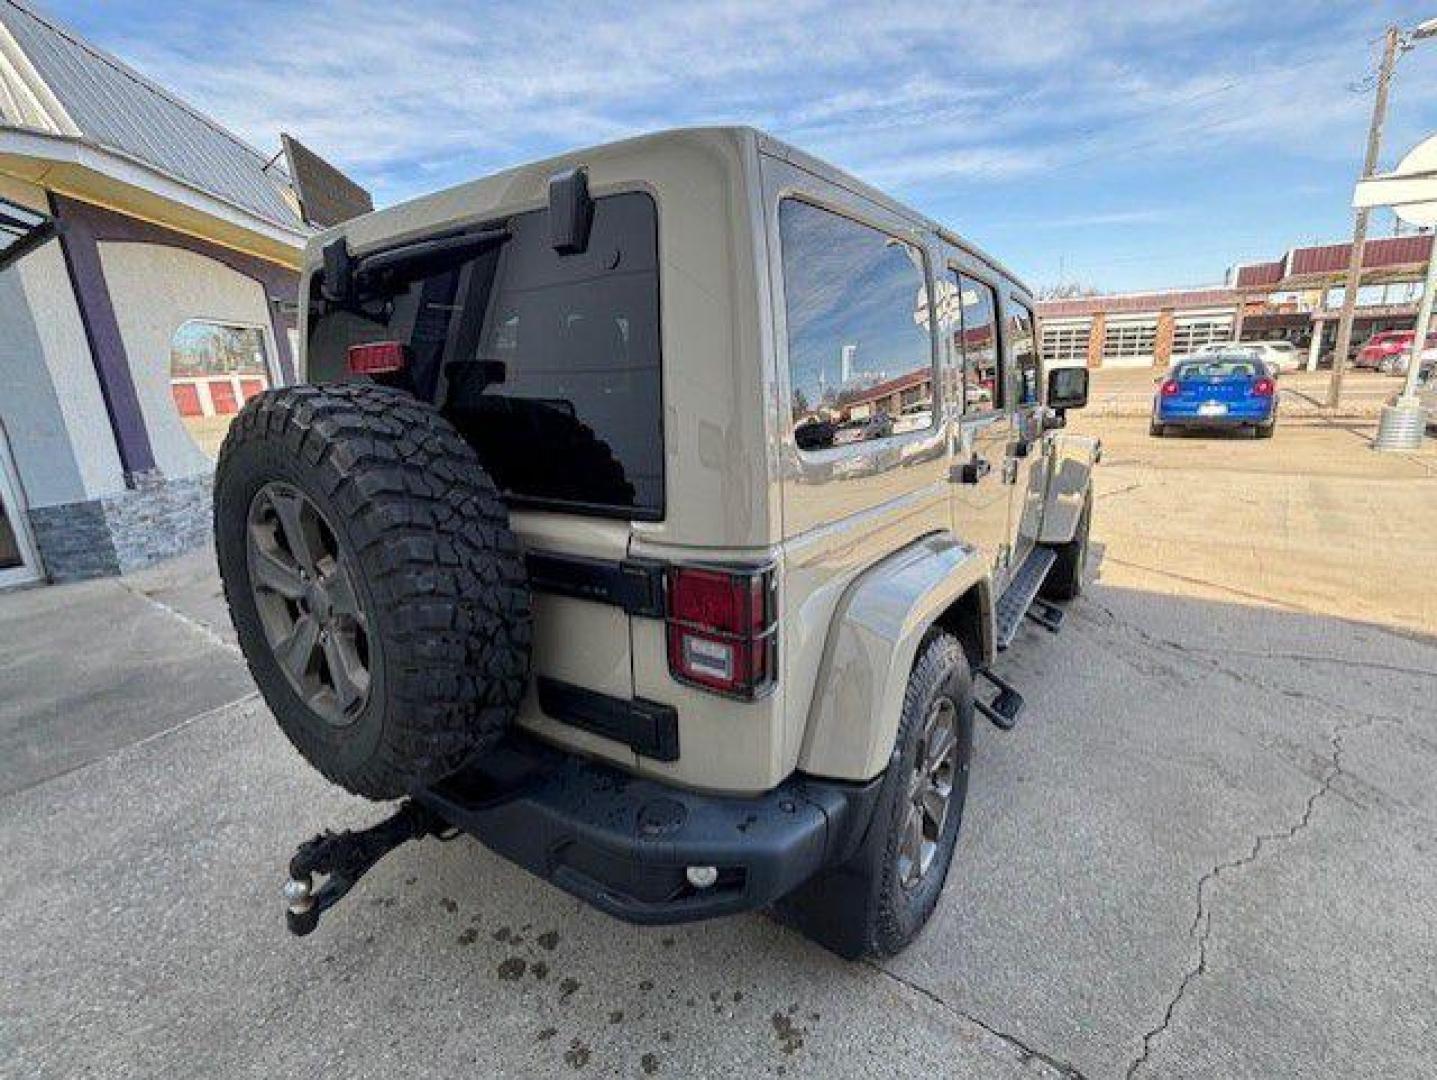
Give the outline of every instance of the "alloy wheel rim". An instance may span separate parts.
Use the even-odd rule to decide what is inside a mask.
[[[347,557],[332,527],[312,501],[294,486],[276,481],[262,486],[251,503],[245,532],[251,591],[268,646],[276,662],[298,696],[329,725],[341,727],[354,723],[367,705],[371,683],[369,619],[355,585]]]
[[[903,809],[902,829],[898,855],[898,875],[901,886],[910,890],[918,886],[928,873],[937,854],[951,804],[958,757],[958,712],[954,701],[946,696],[935,699],[926,716],[922,736],[909,781]]]

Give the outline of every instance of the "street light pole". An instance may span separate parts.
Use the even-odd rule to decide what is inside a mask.
[[[1356,213],[1353,237],[1334,354],[1327,405],[1334,409],[1339,405],[1343,373],[1351,340],[1352,326],[1359,285],[1369,213],[1368,208],[1359,208]],[[1402,41],[1402,31],[1394,25],[1386,30],[1383,55],[1378,74],[1373,112],[1369,130],[1367,149],[1361,179],[1373,176],[1377,168],[1392,72]]]

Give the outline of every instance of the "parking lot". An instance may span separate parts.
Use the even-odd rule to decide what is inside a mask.
[[[1202,434],[1149,439],[1137,380],[1128,407],[1104,407],[1100,379],[1093,409],[1073,424],[1102,436],[1091,586],[1055,637],[1032,625],[1000,669],[1028,695],[1029,712],[1011,735],[980,727],[964,832],[940,911],[913,949],[882,964],[845,964],[761,915],[671,929],[635,929],[599,915],[466,841],[415,843],[384,861],[310,939],[286,936],[278,890],[292,846],[322,827],[367,823],[376,809],[329,787],[287,746],[251,689],[205,552],[124,579],[0,594],[0,845],[2,849],[0,1071],[16,1076],[495,1075],[1429,1076],[1437,1035],[1437,572],[1437,449],[1378,456],[1366,447],[1371,420],[1316,418],[1294,403],[1273,442]]]

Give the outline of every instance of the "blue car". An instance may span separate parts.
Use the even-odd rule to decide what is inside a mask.
[[[1274,373],[1262,362],[1245,351],[1215,353],[1177,363],[1161,381],[1154,398],[1150,429],[1152,436],[1160,436],[1177,427],[1230,428],[1252,428],[1258,438],[1272,438],[1276,424],[1278,396]]]

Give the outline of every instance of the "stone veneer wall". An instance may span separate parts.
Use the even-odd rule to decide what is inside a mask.
[[[32,509],[30,513],[32,532],[48,577],[55,582],[75,581],[129,572],[165,558],[185,552],[205,542],[212,530],[212,476],[202,475],[170,480],[153,473],[137,476],[135,489],[96,500]]]

